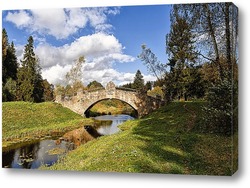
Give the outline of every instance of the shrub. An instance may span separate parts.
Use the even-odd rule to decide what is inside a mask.
[[[204,116],[203,118],[205,127],[205,131],[220,133],[227,135],[230,135],[236,131],[237,131],[238,127],[238,94],[237,87],[238,89],[237,83],[232,84],[232,82],[226,79],[209,88],[206,98],[207,97],[208,104],[204,107],[203,106]]]

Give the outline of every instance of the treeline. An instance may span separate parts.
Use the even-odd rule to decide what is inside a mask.
[[[164,95],[163,91],[162,86],[159,86],[158,81],[147,81],[146,84],[143,76],[140,70],[137,70],[136,74],[135,74],[133,82],[128,83],[120,86],[122,88],[127,88],[134,89],[142,93],[146,93],[149,97],[150,96],[157,98],[164,99]]]
[[[53,85],[49,83],[46,79],[44,80],[41,75],[41,68],[39,64],[39,58],[35,55],[34,50],[33,39],[31,35],[28,39],[24,49],[23,59],[18,62],[16,55],[15,47],[13,42],[9,43],[7,31],[4,28],[2,31],[2,102],[9,101],[24,101],[35,102],[52,101],[54,97],[53,96]]]
[[[185,101],[187,100],[200,99],[207,101],[206,105],[203,109],[205,115],[203,124],[212,132],[219,132],[230,135],[237,130],[238,126],[238,33],[238,9],[231,3],[213,3],[191,4],[177,4],[172,6],[170,31],[166,36],[166,52],[168,59],[166,63],[159,62],[155,54],[146,45],[142,45],[142,52],[138,56],[144,63],[147,67],[149,71],[157,77],[157,83],[162,89],[166,101],[181,100]]]

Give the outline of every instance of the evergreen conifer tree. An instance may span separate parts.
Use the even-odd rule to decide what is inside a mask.
[[[140,71],[141,70],[137,70],[137,72],[136,72],[133,84],[133,88],[136,89],[143,89],[144,87],[144,81],[143,76]]]
[[[34,52],[33,38],[34,37],[30,36],[24,50],[24,56],[22,61],[21,59],[21,66],[18,70],[17,78],[18,90],[18,99],[20,100],[34,102],[42,102],[43,100],[43,86],[42,82],[41,69],[39,65],[39,61]]]

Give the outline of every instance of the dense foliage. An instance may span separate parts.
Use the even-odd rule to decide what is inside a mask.
[[[13,42],[9,44],[7,32],[4,28],[2,31],[2,63],[3,61],[2,68],[2,89],[3,87],[2,94],[2,101],[15,101],[17,100],[22,101],[39,102],[48,101],[52,101],[54,97],[53,96],[53,86],[47,80],[43,80],[41,73],[41,68],[39,64],[39,58],[35,55],[34,50],[34,43],[32,35],[28,38],[28,42],[25,47],[23,57],[19,65],[16,55],[15,47]]]
[[[176,4],[172,6],[170,31],[167,35],[166,40],[166,52],[168,56],[168,60],[165,65],[159,62],[153,52],[143,44],[142,48],[142,52],[139,56],[142,61],[147,65],[149,71],[155,75],[156,72],[165,72],[156,76],[158,80],[155,82],[157,86],[161,86],[164,92],[164,97],[166,101],[181,100],[191,100],[196,99],[207,100],[208,104],[204,109],[206,115],[204,117],[204,126],[210,127],[211,132],[220,132],[224,134],[228,134],[237,131],[238,87],[238,9],[232,3],[204,3],[200,4]]]

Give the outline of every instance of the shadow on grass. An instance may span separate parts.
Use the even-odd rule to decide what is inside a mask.
[[[135,165],[140,167],[142,172],[146,172],[157,173],[180,174],[201,174],[203,170],[207,163],[200,158],[196,154],[194,150],[195,146],[199,140],[199,135],[194,132],[188,132],[187,129],[189,120],[192,114],[190,112],[186,112],[183,106],[186,103],[172,103],[169,107],[165,107],[147,117],[139,122],[138,126],[133,128],[133,134],[139,139],[143,140],[145,144],[140,148],[143,153],[149,157],[152,162],[148,162],[147,164],[143,162],[139,162]]]

